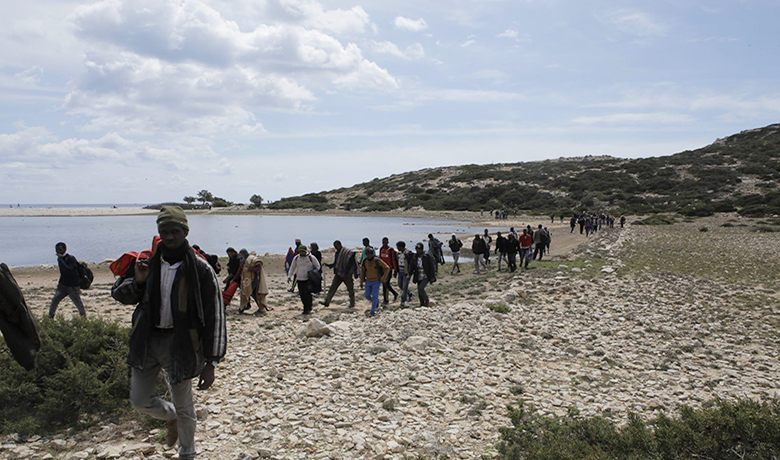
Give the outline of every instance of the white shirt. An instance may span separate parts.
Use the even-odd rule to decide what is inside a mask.
[[[173,328],[173,318],[171,302],[171,297],[173,285],[178,268],[181,266],[182,262],[178,262],[172,265],[163,259],[161,259],[160,285],[161,299],[160,322],[157,326],[162,329],[168,329]]]
[[[304,281],[308,280],[308,271],[312,268],[319,269],[320,265],[316,258],[310,254],[302,258],[300,255],[296,255],[291,264],[288,274],[290,278],[294,275],[297,275],[297,281]]]
[[[418,280],[422,280],[427,279],[427,277],[424,270],[423,261],[423,257],[421,256],[417,258],[418,276]]]

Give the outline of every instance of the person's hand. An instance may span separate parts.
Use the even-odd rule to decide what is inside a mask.
[[[291,277],[288,277],[287,280],[288,283],[291,283],[292,280]]]
[[[140,259],[136,261],[135,268],[135,280],[136,284],[144,284],[148,278],[150,273],[150,268],[149,264],[148,259]]]
[[[198,383],[197,388],[199,390],[206,390],[211,387],[215,379],[215,372],[214,367],[212,363],[207,363],[203,369],[200,374]]]

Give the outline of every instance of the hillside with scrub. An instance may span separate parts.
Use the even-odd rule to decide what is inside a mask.
[[[718,140],[705,147],[668,156],[637,159],[624,159],[606,156],[593,156],[529,162],[431,168],[380,178],[350,187],[282,199],[268,205],[272,209],[312,209],[316,211],[339,210],[373,212],[418,209],[433,211],[476,211],[496,209],[526,213],[564,214],[583,209],[598,209],[616,213],[639,214],[674,212],[690,216],[707,216],[717,212],[737,212],[745,216],[760,216],[780,213],[780,192],[777,187],[780,176],[780,123],[746,131]]]

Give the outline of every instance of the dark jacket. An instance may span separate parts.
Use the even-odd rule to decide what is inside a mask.
[[[241,263],[239,258],[237,255],[229,258],[227,265],[228,277],[229,281],[238,281],[235,276],[238,274]]]
[[[79,263],[75,257],[69,254],[66,254],[58,258],[58,263],[60,274],[59,284],[64,286],[73,287],[80,287],[80,278],[78,272]]]
[[[422,257],[423,271],[430,284],[436,282],[436,274],[435,261],[429,253],[425,253],[421,256],[414,252],[411,262],[410,273],[412,276],[413,283],[418,283],[420,279],[418,263],[418,259]]]
[[[182,264],[177,270],[171,292],[171,303],[173,312],[174,332],[169,373],[170,383],[174,384],[199,375],[206,362],[218,362],[226,353],[226,334],[225,311],[217,277],[210,265],[189,248]],[[161,252],[157,252],[150,260],[150,274],[145,284],[139,287],[135,282],[133,267],[116,281],[112,288],[112,297],[123,304],[137,304],[133,316],[127,363],[134,368],[142,369],[146,356],[149,335],[159,322],[160,309],[159,300],[155,301],[155,286],[159,295]]]
[[[451,252],[459,252],[463,245],[462,241],[459,239],[450,239],[448,243],[450,248]]]
[[[482,254],[486,252],[487,251],[487,247],[483,239],[481,237],[479,238],[475,238],[472,244],[472,250],[473,254]]]
[[[506,252],[507,238],[503,236],[498,236],[496,239],[496,251],[501,253],[505,253]]]
[[[520,246],[519,241],[513,238],[509,238],[506,240],[504,252],[511,255],[511,254],[515,254],[519,252],[520,248]]]

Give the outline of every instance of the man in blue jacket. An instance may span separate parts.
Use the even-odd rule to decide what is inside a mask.
[[[80,279],[78,271],[79,263],[75,257],[67,253],[67,245],[63,242],[59,242],[55,246],[60,274],[60,278],[57,287],[56,291],[51,301],[49,309],[49,317],[54,318],[57,309],[60,302],[67,296],[72,300],[81,316],[86,316],[86,311],[81,299],[80,290]]]
[[[196,422],[191,379],[200,375],[198,389],[207,390],[214,381],[214,366],[226,353],[226,331],[224,306],[217,276],[207,261],[195,254],[186,238],[189,230],[186,216],[181,208],[176,206],[163,206],[157,218],[158,231],[162,241],[153,256],[148,259],[139,259],[131,269],[116,281],[112,289],[112,297],[124,304],[137,304],[130,337],[128,363],[131,367],[130,403],[139,411],[154,418],[167,421],[167,444],[172,447],[179,439],[179,459],[193,459],[196,454],[194,438]],[[171,386],[172,403],[156,396],[157,379],[161,368],[166,368]]]

